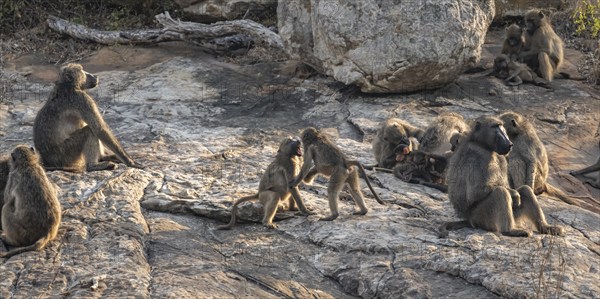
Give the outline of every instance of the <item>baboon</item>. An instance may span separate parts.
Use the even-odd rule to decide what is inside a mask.
[[[462,144],[466,137],[470,133],[467,131],[460,133],[455,133],[451,136],[450,140],[451,148],[451,152],[455,152],[458,147],[458,146]]]
[[[506,35],[501,53],[506,55],[512,59],[517,59],[522,49],[524,42],[523,31],[521,27],[516,24],[513,24],[506,28]]]
[[[303,150],[302,143],[298,137],[288,137],[281,142],[275,159],[270,163],[262,177],[256,194],[244,197],[236,201],[232,207],[230,223],[216,229],[230,229],[235,225],[238,205],[244,202],[257,199],[263,204],[264,215],[261,223],[268,228],[273,229],[277,227],[273,222],[274,217],[280,202],[289,200],[290,210],[294,210],[294,201],[303,214],[308,215],[313,213],[308,211],[304,204],[297,187],[289,187],[289,184],[294,177],[299,174],[302,161]]]
[[[9,161],[10,167],[9,178],[4,193],[5,204],[2,209],[2,224],[3,232],[1,238],[4,243],[10,246],[19,247],[4,253],[0,253],[0,257],[7,258],[26,251],[41,250],[52,240],[56,237],[61,220],[61,207],[57,197],[57,191],[47,177],[44,170],[39,163],[39,159],[33,149],[23,145],[19,145],[12,152]]]
[[[354,215],[365,215],[368,211],[364,201],[364,197],[360,189],[359,174],[363,176],[369,188],[378,202],[383,205],[385,204],[379,197],[372,187],[369,179],[364,170],[363,166],[357,160],[349,160],[342,151],[323,134],[313,127],[309,127],[302,132],[302,141],[304,145],[305,158],[300,173],[293,181],[290,185],[294,187],[302,181],[311,184],[316,175],[321,174],[330,177],[330,181],[327,189],[329,204],[331,212],[330,216],[318,219],[321,221],[331,221],[335,219],[339,216],[338,207],[338,199],[340,193],[346,184],[350,187],[350,191],[353,199],[361,211],[354,211]]]
[[[564,230],[560,227],[548,225],[543,212],[531,187],[524,185],[515,190],[510,188],[508,178],[508,167],[505,155],[509,153],[513,145],[507,135],[500,119],[492,116],[483,116],[476,119],[472,125],[469,134],[450,159],[447,171],[448,195],[454,209],[462,221],[444,223],[439,228],[439,237],[446,237],[449,230],[465,227],[475,227],[509,236],[525,237],[531,235],[529,231],[516,227],[526,220],[530,220],[541,234],[562,235]]]
[[[438,116],[426,129],[420,141],[420,145],[419,150],[429,154],[441,156],[446,154],[451,151],[451,138],[456,133],[462,133],[468,130],[468,126],[461,115],[453,112],[447,112]]]
[[[396,177],[406,182],[420,184],[437,189],[443,192],[447,192],[447,189],[445,179],[445,172],[447,164],[447,158],[444,156],[436,155],[427,153],[420,150],[411,151],[406,157],[405,161],[395,166],[392,171]]]
[[[40,156],[43,166],[50,170],[61,170],[77,172],[112,169],[116,167],[115,163],[123,163],[130,167],[143,168],[143,166],[137,163],[127,154],[102,117],[93,98],[89,96],[85,90],[95,87],[98,83],[97,77],[84,71],[80,64],[69,64],[61,68],[60,76],[48,100],[38,113],[34,122],[33,135],[34,145]],[[108,147],[115,155],[104,155],[104,146]]]
[[[390,118],[382,123],[372,144],[375,159],[377,164],[368,168],[375,167],[391,169],[396,165],[396,155],[394,150],[398,145],[411,143],[413,147],[417,146],[416,141],[421,138],[423,134],[423,130],[397,118]],[[415,137],[411,140],[409,140],[410,137]]]
[[[597,177],[595,181],[587,178],[584,181],[596,188],[600,189],[600,157],[599,157],[596,163],[590,166],[580,170],[571,172],[572,175],[579,175],[586,174],[592,172],[599,171]],[[599,143],[599,149],[600,147],[600,141]]]
[[[9,159],[8,157],[0,156],[0,229],[2,228],[1,223],[1,210],[4,204],[4,193],[5,187],[7,183],[9,175]]]
[[[498,77],[504,79],[507,85],[516,86],[524,83],[531,83],[549,89],[553,89],[549,86],[549,82],[537,76],[535,72],[525,64],[513,60],[504,54],[499,54],[494,61],[494,70],[498,75]]]
[[[508,156],[508,175],[511,188],[517,188],[523,185],[531,187],[536,195],[546,192],[550,195],[570,204],[576,205],[575,201],[570,198],[560,190],[548,183],[547,180],[549,170],[547,153],[532,124],[526,118],[519,114],[511,111],[507,111],[499,116],[502,121],[508,135],[514,146]]]
[[[519,55],[520,60],[525,63],[535,71],[541,77],[550,83],[559,71],[564,59],[563,48],[563,42],[559,36],[555,33],[547,17],[539,10],[534,9],[527,12],[524,17],[526,25],[526,31],[524,35],[525,39],[523,50]]]

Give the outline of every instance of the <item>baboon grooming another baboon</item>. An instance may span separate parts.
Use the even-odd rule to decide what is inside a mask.
[[[102,117],[94,100],[89,96],[85,90],[96,86],[98,82],[97,77],[84,71],[80,64],[69,64],[61,68],[60,76],[47,102],[38,113],[34,122],[33,131],[33,138],[35,147],[39,154],[44,167],[49,170],[61,170],[77,172],[112,169],[116,168],[114,162],[121,162],[131,167],[142,168],[127,154]],[[108,147],[115,155],[104,156],[104,146]]]
[[[521,51],[524,44],[524,40],[522,28],[516,24],[513,24],[506,28],[506,35],[501,53],[506,55],[512,59],[517,59]]]
[[[262,176],[259,184],[258,193],[253,195],[244,197],[238,200],[233,204],[231,213],[232,215],[229,224],[217,228],[220,229],[230,229],[235,225],[238,205],[244,202],[257,199],[263,204],[264,215],[262,221],[263,225],[269,228],[276,228],[273,220],[280,202],[290,199],[289,200],[290,211],[294,208],[294,201],[303,214],[308,215],[312,213],[306,209],[297,187],[289,187],[289,183],[299,174],[303,155],[302,143],[299,138],[287,137],[280,145],[275,159],[271,162]]]
[[[549,82],[537,76],[534,71],[525,64],[510,59],[507,55],[501,54],[495,58],[494,63],[494,70],[499,76],[497,77],[506,76],[502,77],[508,85],[515,86],[520,85],[524,83],[531,83],[548,89],[552,89],[549,85],[548,86]]]
[[[600,189],[600,157],[599,157],[596,163],[590,166],[580,170],[571,172],[571,174],[576,175],[586,174],[592,172],[599,171],[596,180],[586,179],[584,181],[596,188]],[[599,143],[599,149],[600,147],[600,141]]]
[[[9,246],[19,247],[4,253],[0,253],[0,257],[7,258],[26,251],[41,250],[52,240],[56,237],[61,220],[61,208],[57,196],[57,191],[47,177],[44,170],[39,163],[37,155],[28,146],[20,145],[13,150],[9,161],[10,171],[8,181],[4,193],[5,204],[2,209],[2,241]]]
[[[406,157],[405,161],[395,166],[392,170],[393,174],[398,178],[406,182],[411,183],[420,184],[437,189],[443,192],[447,192],[447,189],[445,179],[445,172],[447,164],[447,158],[443,156],[426,153],[420,150],[416,150],[411,152]]]
[[[9,158],[7,157],[0,156],[0,229],[2,228],[1,223],[1,210],[4,204],[4,191],[8,180],[9,172]]]
[[[523,185],[531,187],[536,195],[546,192],[550,195],[570,204],[576,204],[574,201],[561,191],[547,182],[549,169],[547,152],[543,144],[539,138],[532,124],[525,118],[521,114],[509,111],[499,115],[510,139],[514,145],[511,151],[508,155],[508,167],[509,183],[512,188],[517,188]]]
[[[311,183],[317,174],[321,174],[330,177],[327,193],[331,214],[330,216],[318,219],[321,221],[331,221],[335,219],[339,216],[338,207],[338,201],[339,195],[346,184],[350,187],[350,191],[353,199],[360,209],[353,214],[362,215],[366,214],[368,210],[365,204],[363,195],[360,188],[359,173],[363,176],[369,188],[378,202],[383,205],[385,204],[379,197],[372,187],[369,179],[364,170],[363,166],[357,160],[349,160],[336,145],[331,142],[326,136],[314,128],[310,127],[303,131],[302,136],[302,140],[305,154],[304,161],[299,176],[289,185],[294,187],[303,180],[306,183]]]
[[[462,133],[468,131],[468,126],[461,115],[453,112],[446,112],[438,116],[426,129],[420,141],[420,145],[419,150],[428,154],[441,156],[446,155],[451,151],[452,146],[450,141],[453,135],[457,133]]]
[[[448,192],[449,198],[458,216],[465,220],[454,222],[445,223],[439,227],[439,237],[446,237],[449,230],[465,227],[475,227],[509,236],[525,237],[530,235],[529,231],[517,228],[522,221],[529,220],[533,223],[539,232],[544,234],[561,235],[563,231],[562,227],[548,225],[543,212],[531,187],[524,185],[515,190],[510,188],[508,178],[508,167],[505,155],[511,150],[512,144],[507,135],[500,119],[492,116],[483,116],[476,119],[463,143],[450,158],[447,172]]]
[[[525,14],[524,19],[526,24],[525,43],[523,50],[519,55],[520,60],[537,72],[539,76],[549,82],[553,81],[554,75],[558,73],[564,59],[563,48],[563,42],[559,36],[555,33],[547,17],[539,10],[530,10]]]
[[[395,118],[390,118],[382,123],[372,144],[375,159],[378,163],[373,167],[377,167],[391,169],[396,165],[396,156],[395,149],[401,144],[411,144],[411,146],[416,148],[418,144],[417,140],[421,138],[423,134],[423,130],[413,126],[402,120]]]

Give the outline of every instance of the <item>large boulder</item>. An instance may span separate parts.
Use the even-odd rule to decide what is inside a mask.
[[[468,68],[478,62],[487,29],[493,19],[495,7],[493,0],[466,1],[452,0],[407,0],[403,1],[383,0],[354,1],[350,0],[280,0],[277,9],[279,31],[289,55],[294,59],[299,59],[341,82],[358,85],[363,92],[375,93],[406,92],[438,88],[452,81]]]

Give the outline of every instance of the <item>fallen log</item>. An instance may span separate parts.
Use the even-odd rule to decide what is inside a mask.
[[[51,29],[78,39],[87,40],[106,45],[119,44],[152,44],[171,41],[184,41],[192,43],[212,51],[229,51],[233,44],[236,49],[245,46],[261,46],[284,54],[282,40],[278,34],[260,24],[250,20],[238,20],[217,22],[212,24],[204,24],[192,22],[186,22],[172,19],[168,11],[154,17],[163,28],[159,29],[108,31],[94,29],[53,16],[47,17],[47,23]]]

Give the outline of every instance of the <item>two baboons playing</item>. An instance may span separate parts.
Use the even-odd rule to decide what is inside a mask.
[[[0,253],[0,257],[8,257],[25,251],[42,249],[48,242],[56,237],[61,218],[61,210],[57,195],[57,191],[47,177],[44,170],[61,170],[75,172],[115,169],[117,163],[123,163],[131,167],[142,168],[124,150],[105,122],[94,100],[87,94],[86,89],[95,87],[98,82],[97,77],[84,71],[81,65],[69,64],[61,68],[58,80],[46,103],[38,113],[33,126],[33,138],[35,149],[22,145],[15,147],[10,156],[0,158],[0,199],[2,232],[1,239],[5,244],[15,248],[5,253]],[[108,147],[115,155],[105,155],[104,146]]]

